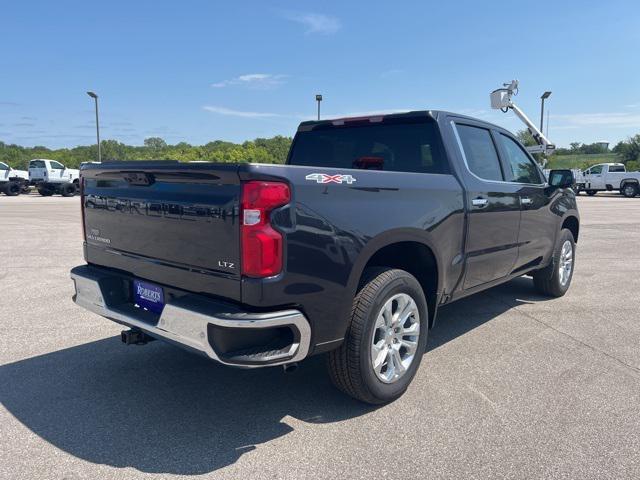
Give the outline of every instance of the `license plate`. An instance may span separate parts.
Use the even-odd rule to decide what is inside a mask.
[[[161,313],[164,306],[164,295],[162,287],[151,283],[138,280],[133,280],[133,287],[134,303],[140,307],[156,313]]]

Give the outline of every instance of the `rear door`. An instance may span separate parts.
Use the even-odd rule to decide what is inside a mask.
[[[453,123],[454,132],[464,161],[464,171],[469,215],[466,245],[466,270],[463,288],[468,289],[505,277],[513,270],[517,257],[517,247],[520,218],[520,203],[517,186],[505,181],[505,174],[498,155],[493,133],[485,125],[464,119]]]
[[[547,185],[542,173],[533,159],[513,137],[505,132],[496,131],[495,135],[502,159],[507,181],[511,182],[517,190],[521,205],[521,216],[518,240],[518,258],[515,269],[521,269],[541,263],[551,252],[555,239],[557,224],[557,216],[549,212],[550,199],[548,194]]]

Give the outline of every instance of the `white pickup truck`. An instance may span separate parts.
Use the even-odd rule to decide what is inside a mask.
[[[44,159],[32,159],[29,165],[29,180],[31,184],[36,186],[39,193],[43,196],[50,196],[57,193],[63,196],[68,197],[75,195],[79,188],[79,170],[66,168],[64,165],[54,160]]]
[[[629,198],[634,197],[640,193],[640,172],[627,172],[624,164],[618,163],[605,163],[595,165],[582,172],[582,178],[577,183],[579,191],[584,190],[590,196],[594,195],[599,191],[618,191],[623,195]]]
[[[0,162],[0,192],[4,192],[7,196],[13,196],[28,192],[29,180],[29,176],[27,171],[13,169],[7,164],[3,162]]]

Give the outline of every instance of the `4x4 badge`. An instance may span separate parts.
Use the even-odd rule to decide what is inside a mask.
[[[322,173],[311,173],[304,178],[307,180],[314,181],[317,183],[322,184],[335,183],[340,184],[344,183],[351,184],[357,181],[352,175],[344,175],[340,174],[334,175],[330,175]]]

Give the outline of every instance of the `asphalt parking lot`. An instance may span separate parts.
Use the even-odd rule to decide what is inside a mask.
[[[228,369],[158,341],[142,347],[121,345],[118,326],[73,305],[73,287],[67,272],[82,261],[79,198],[24,196],[0,199],[0,479],[96,479],[195,476],[242,479],[285,478],[394,478],[640,478],[640,200],[600,194],[595,197],[579,197],[582,222],[573,287],[563,299],[548,300],[535,294],[530,279],[522,278],[442,309],[437,326],[430,334],[428,350],[413,385],[402,399],[378,409],[363,405],[333,390],[324,371],[323,358],[311,358],[295,374],[285,375],[281,368],[253,371]]]

